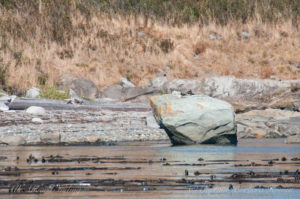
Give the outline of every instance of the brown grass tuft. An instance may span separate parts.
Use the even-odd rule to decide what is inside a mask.
[[[208,46],[209,45],[205,42],[202,42],[198,41],[193,47],[194,54],[196,55],[196,56],[205,52]]]

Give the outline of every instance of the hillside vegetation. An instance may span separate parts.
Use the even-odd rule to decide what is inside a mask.
[[[84,77],[93,81],[99,88],[119,82],[121,77],[125,77],[138,85],[143,85],[160,70],[166,71],[168,78],[191,78],[212,75],[233,75],[237,77],[258,78],[269,78],[274,75],[284,79],[295,79],[300,77],[300,0],[294,0],[120,0],[0,0],[0,88],[10,92],[21,92],[30,87],[55,87],[72,78]]]

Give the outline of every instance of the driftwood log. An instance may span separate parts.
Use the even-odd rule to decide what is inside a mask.
[[[49,110],[92,110],[97,111],[102,110],[123,111],[140,111],[142,112],[151,110],[150,106],[148,105],[136,103],[98,103],[87,101],[85,101],[81,104],[68,104],[67,102],[58,100],[43,99],[29,98],[19,98],[21,99],[16,99],[12,102],[8,104],[10,110],[22,110],[26,109],[31,106],[39,106]]]

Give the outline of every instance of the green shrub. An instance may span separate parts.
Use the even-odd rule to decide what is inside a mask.
[[[6,76],[7,64],[6,66],[3,62],[3,60],[4,59],[0,58],[0,90],[2,87],[3,89],[6,83]]]
[[[46,84],[48,77],[47,75],[41,75],[37,77],[39,78],[37,79],[39,84],[39,85],[43,86],[46,85]]]
[[[50,88],[46,88],[42,90],[40,96],[41,98],[52,99],[62,100],[70,98],[69,89],[61,90],[56,89],[58,88],[52,87]]]

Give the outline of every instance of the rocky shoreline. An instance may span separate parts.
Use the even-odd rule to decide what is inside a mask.
[[[183,95],[190,95],[197,94],[210,96],[227,101],[233,105],[236,114],[237,132],[238,139],[249,138],[287,138],[287,143],[300,143],[300,81],[250,80],[237,79],[233,77],[219,77],[194,80],[176,80],[168,81],[165,76],[160,74],[145,87],[136,87],[123,80],[120,85],[114,85],[101,92],[101,98],[90,101],[79,98],[76,94],[64,101],[35,98],[19,98],[15,96],[0,95],[0,144],[7,145],[65,145],[88,144],[110,144],[125,141],[145,141],[168,140],[166,133],[157,126],[149,104],[149,96],[178,91]],[[29,113],[26,109],[31,106],[40,106],[46,110],[42,113]]]
[[[123,111],[111,111],[107,110],[97,111],[83,111],[61,110],[46,110],[46,115],[34,115],[26,113],[27,112],[23,110],[4,112],[0,113],[0,141],[2,144],[19,145],[47,145],[51,144],[58,145],[95,144],[108,144],[116,142],[127,141],[163,140],[168,140],[167,135],[160,129],[156,127],[150,112],[139,112],[131,111],[127,112]],[[42,119],[37,122],[32,121],[36,118]],[[155,128],[151,127],[153,124]]]
[[[28,113],[24,110],[15,110],[0,112],[0,143],[6,145],[67,145],[90,144],[111,144],[116,142],[129,141],[145,141],[168,140],[166,133],[158,127],[154,119],[151,111],[139,111],[91,110],[55,110],[47,109],[45,114],[41,115],[37,115]],[[248,138],[283,138],[300,135],[300,112],[296,112],[276,109],[268,109],[264,110],[257,110],[244,113],[236,114],[236,119],[238,130],[237,134],[239,139]]]

